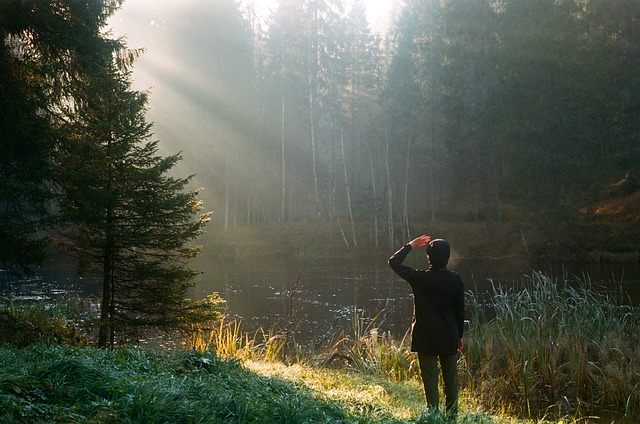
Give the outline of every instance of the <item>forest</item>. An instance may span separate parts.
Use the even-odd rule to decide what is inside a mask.
[[[363,376],[339,401],[317,402],[316,396],[239,368],[237,359],[297,359],[304,364],[318,352],[303,350],[289,338],[289,328],[256,331],[253,339],[239,330],[240,321],[225,321],[226,303],[214,292],[193,301],[187,297],[201,274],[192,259],[225,251],[287,254],[294,260],[296,247],[322,245],[314,254],[386,253],[424,231],[449,238],[467,255],[524,254],[533,257],[640,262],[640,2],[629,0],[412,0],[394,2],[385,26],[368,22],[365,0],[283,0],[266,15],[257,2],[226,0],[0,0],[0,271],[19,286],[43,264],[69,253],[79,273],[98,288],[99,298],[72,298],[65,304],[19,302],[12,294],[0,297],[0,342],[3,346],[2,421],[19,422],[68,417],[77,422],[162,422],[171,414],[175,421],[246,422],[247,415],[302,421],[331,416],[335,422],[422,422],[423,397],[402,414],[377,403],[386,391],[365,373],[415,383],[415,356],[387,333],[365,324],[353,305],[353,336],[344,332],[326,346],[351,360],[345,371],[316,386],[324,395],[360,367]],[[468,347],[463,365],[470,422],[494,422],[474,413],[476,406],[526,417],[574,417],[577,423],[594,411],[635,420],[638,402],[638,308],[619,302],[616,294],[572,286],[534,272],[529,289],[504,291],[496,285],[492,295],[469,293]],[[156,335],[179,335],[192,349],[148,354],[128,344]],[[353,399],[364,386],[374,389],[369,400]],[[284,294],[289,301],[297,294],[295,286]],[[404,390],[393,399],[408,400]]]
[[[134,13],[124,14],[122,1],[91,2],[38,0],[29,5],[7,0],[0,7],[2,93],[0,181],[2,260],[24,269],[39,260],[60,222],[92,229],[91,213],[103,206],[99,191],[86,190],[89,174],[113,172],[93,147],[118,132],[133,150],[132,139],[148,139],[148,150],[137,150],[139,164],[129,161],[131,171],[149,167],[149,174],[122,175],[131,182],[167,173],[191,177],[166,177],[164,188],[179,196],[182,189],[194,190],[182,201],[184,225],[189,211],[203,207],[214,215],[203,238],[205,243],[239,228],[310,228],[335,235],[332,242],[347,250],[369,245],[383,252],[427,228],[434,233],[446,225],[458,232],[476,231],[484,246],[524,249],[528,254],[602,258],[606,252],[637,259],[639,234],[640,162],[639,20],[640,4],[630,0],[585,0],[417,1],[395,2],[388,25],[375,31],[367,20],[364,1],[318,0],[284,0],[267,15],[257,12],[255,4],[230,0],[132,3]],[[105,127],[95,116],[116,101],[124,101],[114,128]],[[200,235],[210,215],[204,215],[179,237],[186,244]],[[122,184],[120,201],[136,192],[135,184]],[[110,21],[126,31],[125,38],[110,33]],[[140,80],[150,84],[137,92],[131,87]],[[121,93],[110,101],[103,93]],[[94,242],[86,231],[84,242]]]
[[[215,213],[207,237],[220,242],[218,235],[240,228],[274,227],[279,232],[300,221],[331,235],[334,248],[353,249],[366,245],[384,252],[424,230],[473,233],[478,241],[466,241],[468,251],[526,251],[528,255],[603,260],[605,252],[638,259],[640,192],[638,56],[640,47],[639,4],[633,1],[577,0],[396,1],[387,25],[376,30],[367,20],[365,1],[284,0],[266,16],[250,2],[192,0],[178,6],[156,0],[153,9],[139,3],[120,16],[119,26],[133,45],[147,50],[140,60],[141,78],[152,88],[150,113],[159,137],[184,154],[183,173],[194,173],[206,206]]]

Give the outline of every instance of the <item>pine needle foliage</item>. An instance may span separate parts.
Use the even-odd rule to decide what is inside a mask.
[[[57,127],[64,118],[58,114],[61,105],[67,102],[70,90],[77,81],[85,77],[92,52],[106,41],[100,32],[109,15],[121,4],[121,0],[82,1],[76,0],[53,1],[43,0],[24,1],[16,0],[3,0],[0,4],[0,241],[0,265],[20,274],[32,274],[35,266],[45,262],[49,241],[46,235],[51,223],[50,204],[52,197],[49,186],[54,170],[54,157],[58,138]]]
[[[202,233],[211,213],[201,213],[202,206],[197,190],[186,190],[192,177],[180,178],[167,175],[181,158],[179,154],[163,157],[158,154],[158,141],[152,140],[151,125],[145,121],[147,93],[131,90],[130,60],[135,54],[122,53],[124,46],[117,43],[98,56],[94,71],[74,92],[74,101],[67,110],[69,121],[63,128],[64,142],[60,147],[57,181],[59,186],[60,214],[66,246],[79,257],[81,273],[99,276],[102,282],[102,293],[99,340],[99,346],[114,346],[116,335],[121,339],[144,328],[171,329],[189,324],[190,318],[202,315],[193,313],[195,308],[206,309],[211,303],[191,303],[185,296],[199,272],[187,264],[200,250],[191,243]],[[214,308],[206,319],[213,319],[216,313]]]

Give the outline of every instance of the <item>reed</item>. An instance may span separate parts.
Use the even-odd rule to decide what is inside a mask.
[[[378,322],[381,313],[370,319],[366,317],[364,311],[358,312],[354,306],[351,333],[342,333],[332,345],[328,352],[321,352],[319,356],[324,357],[322,364],[326,366],[346,366],[363,373],[387,378],[393,381],[404,381],[412,379],[419,375],[416,356],[410,349],[407,337],[408,333],[399,341],[392,338],[390,333],[381,331]]]
[[[640,396],[640,314],[637,308],[626,305],[609,292],[597,287],[588,280],[583,282],[577,288],[535,272],[529,279],[528,287],[520,290],[507,290],[495,286],[489,303],[479,295],[469,293],[469,305],[472,317],[471,326],[466,335],[467,347],[463,362],[466,388],[488,408],[507,408],[511,412],[534,417],[549,414],[578,416],[595,412],[615,411],[630,418],[639,413]],[[481,317],[488,305],[495,314],[495,319],[488,322]]]
[[[633,419],[640,411],[640,312],[610,292],[604,290],[587,279],[576,286],[569,286],[565,280],[558,281],[540,273],[533,273],[525,283],[526,287],[518,290],[495,287],[490,295],[468,293],[468,310],[471,318],[459,364],[461,379],[466,398],[479,407],[539,419],[546,416],[579,418],[593,414],[612,414]],[[201,346],[203,350],[211,350],[221,357],[314,364],[327,367],[348,369],[398,382],[419,379],[419,370],[416,357],[410,350],[407,334],[399,341],[380,329],[379,321],[381,313],[371,318],[354,308],[351,330],[334,336],[331,343],[320,351],[294,344],[294,353],[287,347],[290,340],[286,330],[262,329],[250,336],[241,332],[239,322],[220,322],[214,336]]]

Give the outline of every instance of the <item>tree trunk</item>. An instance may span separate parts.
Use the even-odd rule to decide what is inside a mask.
[[[498,236],[501,243],[506,243],[506,236],[501,208],[501,202],[499,192],[498,177],[496,160],[496,156],[495,152],[492,152],[491,161],[492,170],[494,187],[495,199],[496,219]]]
[[[112,334],[113,330],[111,313],[112,311],[113,277],[112,279],[113,261],[112,249],[113,241],[113,236],[111,231],[107,230],[107,236],[104,250],[105,256],[103,260],[103,271],[102,298],[99,330],[98,347],[103,348],[107,347],[109,340],[113,339]]]
[[[280,222],[284,222],[285,218],[286,202],[286,166],[285,143],[285,101],[284,78],[284,40],[281,47],[281,68],[280,73],[281,107],[281,199]]]
[[[431,78],[431,101],[432,105],[431,116],[431,138],[430,177],[429,186],[430,196],[429,203],[431,211],[431,226],[430,231],[437,232],[437,216],[436,211],[438,204],[438,195],[436,181],[436,109],[437,101],[436,78],[436,64],[438,60],[438,54],[436,50],[436,46],[432,44],[431,53],[432,51]],[[435,31],[437,23],[436,18],[436,12],[439,8],[439,1],[433,0],[432,5],[433,11],[431,14],[432,18],[431,31],[431,39],[434,44],[436,39]]]
[[[345,132],[341,131],[341,149],[343,166],[346,197],[347,205],[347,209],[351,225],[352,235],[352,240],[354,247],[358,246],[353,215],[350,188],[348,177],[346,162],[345,150],[344,143],[344,133]]]
[[[229,202],[230,202],[229,189],[228,184],[225,188],[225,197],[224,228],[224,233],[227,233],[229,228],[229,207],[230,209]]]
[[[388,131],[389,130],[385,129],[385,139],[386,143],[385,148],[385,167],[386,173],[387,193],[386,197],[387,211],[387,231],[389,247],[393,248],[395,244],[394,235],[393,210],[393,194],[391,176],[389,160],[390,151],[389,150],[389,144]]]
[[[411,240],[410,228],[409,221],[409,207],[408,203],[409,193],[410,162],[410,157],[412,142],[412,138],[413,122],[411,122],[409,126],[409,132],[407,144],[406,162],[405,173],[404,195],[403,204],[403,222],[404,240]]]
[[[313,171],[316,217],[320,219],[321,213],[319,191],[317,165],[316,143],[315,136],[315,103],[314,99],[315,87],[313,76],[313,71],[317,62],[316,53],[316,47],[314,42],[312,40],[308,55],[308,79],[309,101],[310,139],[312,154],[312,171]],[[312,36],[317,36],[317,31],[312,34]],[[315,16],[312,18],[315,24]]]
[[[108,141],[106,147],[107,165],[106,198],[107,196],[105,237],[103,249],[103,276],[102,299],[99,330],[98,347],[103,348],[110,344],[113,348],[113,269],[114,247],[115,242],[113,228],[114,213],[111,201],[111,189],[113,177],[113,167],[111,161],[111,141]]]
[[[373,156],[370,144],[365,137],[364,141],[367,152],[369,157],[370,173],[372,188],[372,205],[374,224],[374,244],[377,251],[379,246],[378,233],[378,219],[377,190],[375,169]]]

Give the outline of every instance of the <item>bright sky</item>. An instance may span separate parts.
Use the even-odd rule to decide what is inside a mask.
[[[389,12],[392,5],[396,0],[364,0],[364,4],[367,12],[367,16],[370,23],[373,27],[380,22],[379,21],[384,20]],[[243,2],[248,3],[253,2],[258,10],[259,10],[266,15],[269,11],[277,8],[279,1],[277,0],[242,0]],[[351,1],[346,1],[347,7],[349,7]]]
[[[364,2],[367,13],[368,19],[371,25],[375,25],[380,21],[385,19],[390,11],[391,7],[395,0],[365,0]]]

